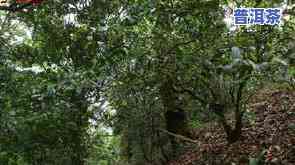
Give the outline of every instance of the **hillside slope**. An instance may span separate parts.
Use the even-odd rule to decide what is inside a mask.
[[[195,135],[196,133],[195,139],[200,141],[200,146],[183,154],[176,160],[170,162],[169,165],[215,165],[230,164],[245,165],[249,163],[249,157],[256,158],[263,150],[267,152],[264,155],[266,164],[295,165],[295,91],[283,91],[277,90],[273,91],[267,90],[263,90],[252,98],[248,108],[250,112],[245,121],[242,138],[239,142],[227,146],[227,144],[223,130],[217,123],[209,123],[206,127],[196,130]]]

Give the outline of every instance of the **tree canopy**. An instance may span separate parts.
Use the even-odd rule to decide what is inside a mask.
[[[201,0],[197,1],[185,0],[154,1],[150,0],[73,0],[27,1],[23,3],[13,0],[0,5],[0,165],[57,165],[61,164],[70,165],[164,165],[190,149],[201,149],[200,143],[196,138],[196,131],[209,123],[216,122],[224,131],[225,139],[228,145],[233,145],[243,139],[243,127],[253,121],[253,112],[249,111],[249,101],[257,94],[259,89],[281,86],[294,93],[295,81],[295,62],[294,4],[290,1],[277,0],[263,1],[255,0],[233,1]],[[268,25],[236,26],[226,20],[225,10],[229,7],[281,8],[283,12],[282,23],[274,26]],[[294,105],[289,100],[285,114],[294,113]],[[249,159],[250,163],[268,162],[263,158]],[[290,123],[290,134],[295,136],[291,118]],[[286,158],[287,163],[292,163],[295,158]],[[290,153],[295,149],[285,149]],[[247,155],[246,161],[253,155]]]

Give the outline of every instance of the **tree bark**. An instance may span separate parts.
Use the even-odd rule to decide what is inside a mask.
[[[166,126],[166,130],[170,132],[190,137],[189,129],[188,125],[186,112],[180,108],[177,102],[177,95],[174,90],[173,85],[174,83],[172,78],[167,76],[166,80],[162,85],[160,89],[161,99],[163,103],[165,111]]]
[[[225,111],[224,106],[216,106],[215,104],[214,108],[216,109],[212,109],[218,116],[225,132],[227,136],[226,138],[228,143],[231,144],[239,140],[241,136],[242,132],[242,125],[243,127],[242,120],[243,112],[240,111],[239,106],[237,106],[234,113],[235,119],[235,124],[233,129],[228,123],[227,123],[225,115],[224,116]]]

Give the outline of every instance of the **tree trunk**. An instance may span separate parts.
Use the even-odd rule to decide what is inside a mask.
[[[235,125],[233,129],[227,122],[224,114],[225,112],[225,110],[224,109],[220,110],[221,109],[217,110],[220,111],[217,113],[215,109],[214,111],[220,118],[220,120],[222,124],[224,129],[227,136],[227,140],[229,144],[231,144],[239,140],[241,136],[242,132],[242,120],[243,112],[240,111],[239,107],[236,107],[235,114]],[[218,108],[224,108],[223,106],[222,106]]]
[[[83,89],[81,93],[77,94],[74,89],[71,98],[71,100],[74,105],[74,109],[72,112],[71,120],[75,123],[76,128],[71,132],[72,134],[72,148],[74,153],[71,158],[72,160],[72,164],[75,165],[85,165],[85,157],[86,159],[88,153],[87,152],[86,144],[84,140],[85,134],[87,134],[88,121],[87,110],[87,102],[85,98],[85,93],[87,92]]]
[[[223,126],[227,135],[227,140],[229,144],[235,143],[236,142],[240,139],[242,131],[241,132],[242,124],[236,124],[235,128],[232,128],[228,125],[224,125],[223,123]]]
[[[162,100],[164,107],[165,111],[166,127],[168,131],[182,135],[187,135],[189,129],[188,128],[187,118],[186,113],[179,105],[177,98],[177,94],[173,88],[174,83],[173,79],[169,77],[166,80],[162,85],[160,89],[161,100]]]

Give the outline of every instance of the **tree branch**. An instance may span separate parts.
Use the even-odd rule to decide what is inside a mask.
[[[158,130],[167,134],[174,137],[184,141],[186,141],[191,143],[200,145],[200,142],[189,138],[182,135],[176,134],[168,131],[164,129],[158,129]]]

